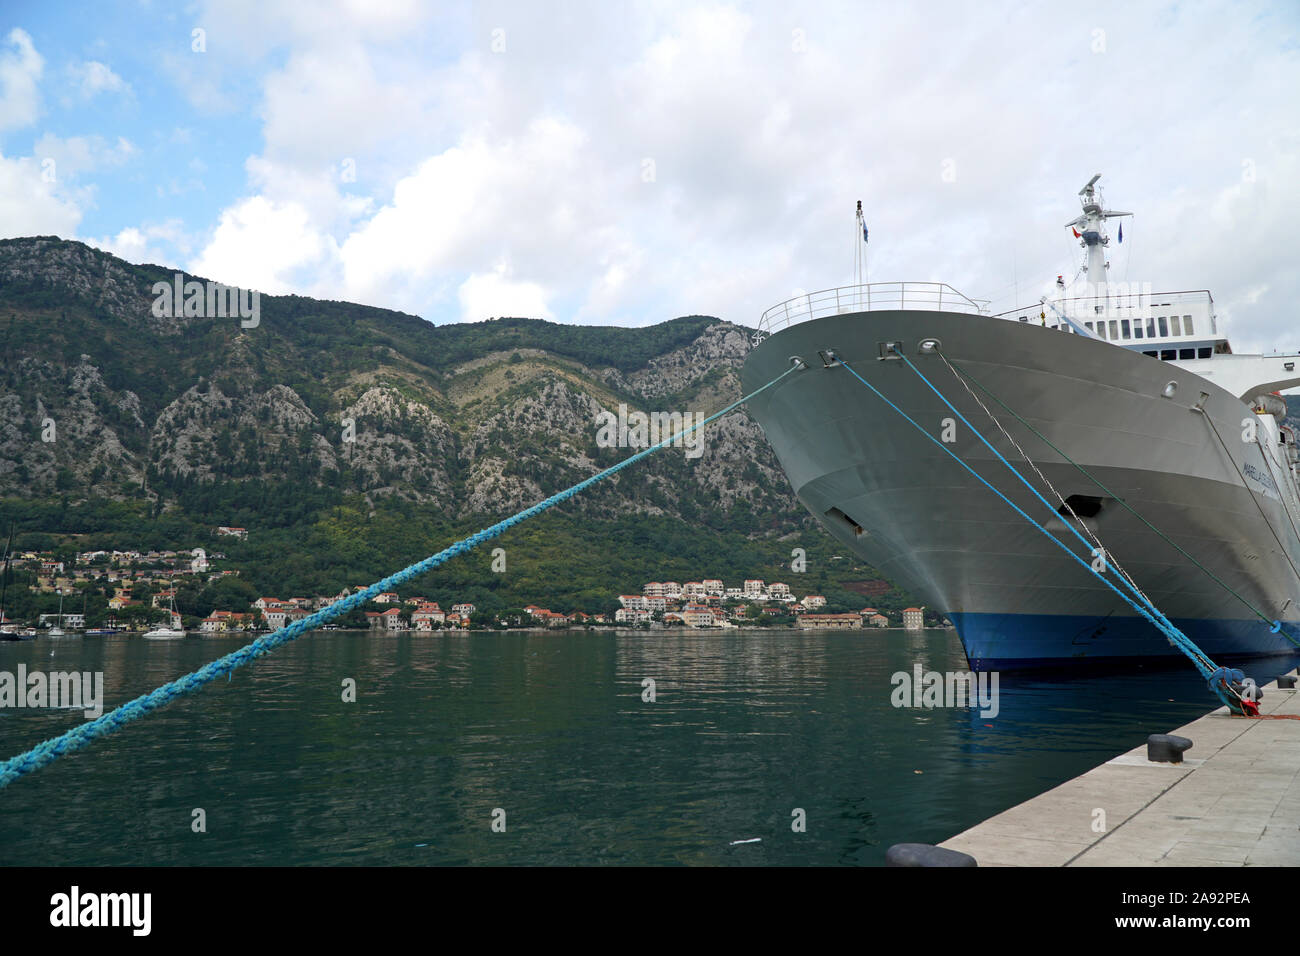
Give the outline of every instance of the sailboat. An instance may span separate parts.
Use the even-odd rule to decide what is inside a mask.
[[[178,622],[180,617],[175,608],[174,591],[170,598],[170,613],[169,622],[145,633],[143,637],[151,639],[174,639],[186,637],[186,633],[183,629],[173,626]]]
[[[69,636],[62,626],[63,622],[63,614],[62,610],[63,604],[63,591],[59,588],[60,603],[58,617],[58,624],[49,628],[47,632],[47,636],[52,637],[64,637]]]
[[[11,529],[5,552],[3,567],[0,571],[0,641],[17,641],[30,639],[35,635],[10,625],[4,612],[4,602],[6,594],[7,582],[13,536],[13,525]]]

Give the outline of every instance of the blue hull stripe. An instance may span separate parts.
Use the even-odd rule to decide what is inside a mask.
[[[957,629],[971,666],[978,670],[1009,669],[1067,664],[1070,660],[1098,662],[1117,659],[1158,659],[1181,655],[1148,620],[1131,616],[1037,615],[952,612],[948,616]],[[1281,635],[1272,632],[1269,624],[1258,620],[1198,619],[1174,619],[1173,624],[1220,664],[1248,657],[1278,655],[1294,651],[1294,646]]]

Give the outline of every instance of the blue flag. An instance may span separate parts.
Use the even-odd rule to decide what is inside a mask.
[[[869,241],[868,238],[868,230],[867,226],[864,221],[863,228],[864,243]]]
[[[1119,227],[1118,238],[1118,242],[1122,244],[1123,238],[1122,225],[1122,221]]]

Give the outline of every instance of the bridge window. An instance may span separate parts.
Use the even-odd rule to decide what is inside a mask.
[[[1134,339],[1143,339],[1143,323],[1141,319],[1136,319],[1133,323]]]
[[[1155,350],[1148,350],[1143,352],[1144,355],[1155,358],[1158,357],[1158,352]]]
[[[1187,348],[1179,350],[1179,356],[1180,360],[1185,360],[1194,359],[1196,356],[1196,350],[1192,348]]]
[[[1161,350],[1160,356],[1161,360],[1175,360],[1176,358],[1177,350],[1171,349]]]
[[[1152,338],[1156,337],[1156,332],[1155,319],[1152,317],[1148,317],[1146,321],[1147,323],[1147,337]]]
[[[1179,316],[1175,315],[1170,317],[1171,335],[1176,336],[1181,335],[1180,328]]]
[[[1169,331],[1166,316],[1159,316],[1157,320],[1158,322],[1159,336],[1164,337],[1169,335]]]
[[[1088,321],[1084,323],[1086,328],[1090,331],[1095,331],[1093,322]]]
[[[1207,359],[1212,357],[1212,347],[1200,347],[1198,350],[1198,358]]]
[[[1109,320],[1109,329],[1110,333],[1109,338],[1113,341],[1118,340],[1119,336],[1118,331],[1118,324],[1117,320]]]
[[[1122,338],[1126,340],[1131,339],[1131,325],[1130,320],[1126,319],[1120,321],[1122,334]]]
[[[1183,315],[1183,326],[1185,334],[1190,335],[1194,334],[1193,320],[1191,315]]]

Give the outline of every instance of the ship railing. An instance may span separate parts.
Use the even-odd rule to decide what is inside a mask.
[[[1135,284],[1112,284],[1098,289],[1098,294],[1059,298],[1049,296],[1047,301],[1072,318],[1091,318],[1094,314],[1141,313],[1145,315],[1159,309],[1185,305],[1199,307],[1203,315],[1214,316],[1213,300],[1209,290],[1187,290],[1172,292],[1156,292],[1135,289]],[[1039,301],[1013,309],[995,313],[992,317],[1018,319],[1024,317],[1037,318],[1042,307]]]
[[[1209,290],[1184,290],[1172,292],[1151,292],[1148,287],[1138,288],[1136,284],[1116,283],[1098,287],[1095,294],[1089,295],[1046,299],[1047,307],[1040,301],[1008,311],[995,313],[992,317],[1033,323],[1044,317],[1049,327],[1060,328],[1066,324],[1059,319],[1063,315],[1076,323],[1086,325],[1091,332],[1095,324],[1115,326],[1119,323],[1127,325],[1127,320],[1146,321],[1150,326],[1160,315],[1182,316],[1193,320],[1199,334],[1217,335],[1217,317]],[[1156,338],[1153,326],[1149,338]]]
[[[796,296],[765,311],[760,318],[757,329],[759,336],[765,336],[800,322],[827,316],[877,310],[892,310],[903,309],[987,314],[987,300],[971,299],[946,283],[926,281],[868,283],[828,289]]]

